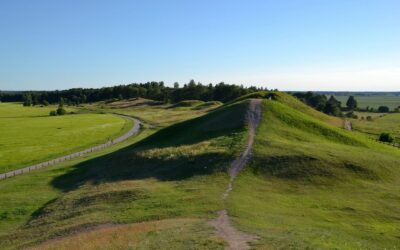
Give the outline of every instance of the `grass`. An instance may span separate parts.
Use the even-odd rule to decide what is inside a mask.
[[[184,101],[174,105],[164,104],[150,100],[140,98],[136,98],[131,100],[126,100],[109,103],[98,103],[84,106],[85,109],[94,110],[101,110],[104,112],[109,112],[130,115],[138,118],[147,123],[160,128],[167,126],[203,115],[212,110],[222,105],[220,102],[204,102],[196,100]]]
[[[171,219],[189,219],[188,227],[182,227],[182,233],[170,239],[171,248],[186,249],[194,245],[196,249],[210,245],[219,249],[222,243],[220,239],[210,238],[212,232],[206,222],[210,218],[214,217],[216,211],[222,208],[221,196],[228,182],[228,177],[225,172],[228,165],[243,146],[246,128],[244,116],[247,105],[246,101],[219,109],[204,116],[173,125],[159,131],[132,145],[104,155],[71,164],[66,164],[10,179],[0,183],[2,189],[7,191],[0,195],[0,214],[4,214],[0,229],[0,240],[5,248],[17,248],[34,244],[62,235],[68,235],[94,225],[113,223],[133,223]],[[168,240],[168,234],[155,237],[146,234],[147,241],[141,241],[141,246],[146,249],[156,245],[157,240]],[[33,186],[42,194],[35,201],[26,190]],[[179,232],[180,229],[174,226],[171,232]],[[18,216],[14,216],[21,209],[25,211]],[[226,119],[232,122],[225,123]]]
[[[389,133],[395,137],[395,142],[400,143],[400,113],[378,114],[362,112],[357,112],[358,119],[350,119],[353,125],[353,129],[357,131],[362,132],[367,134],[374,139],[378,139],[380,134],[385,132]],[[365,117],[370,116],[372,117],[372,121],[367,121],[366,119],[362,120],[361,117],[367,118]]]
[[[264,100],[262,122],[257,131],[251,163],[237,178],[226,204],[221,199],[229,180],[226,169],[243,148],[247,135],[245,117],[249,96],[214,110],[193,115],[189,110],[170,121],[162,116],[175,111],[164,107],[147,107],[148,116],[157,109],[162,110],[159,118],[152,118],[154,122],[164,119],[160,124],[168,127],[147,129],[134,139],[100,153],[0,182],[0,222],[0,248],[8,249],[36,246],[40,249],[72,249],[76,247],[114,249],[130,247],[136,249],[220,249],[225,246],[221,239],[215,237],[207,221],[216,216],[215,212],[226,206],[235,226],[244,231],[259,235],[261,239],[252,246],[257,249],[393,249],[400,248],[400,172],[400,150],[369,140],[363,133],[346,131],[342,128],[342,120],[319,113],[286,94],[274,92],[272,100]],[[135,108],[111,108],[105,105],[104,109],[143,114]],[[269,93],[264,93],[258,97],[267,97]],[[199,115],[182,122],[179,120]]]
[[[368,106],[377,110],[379,106],[387,106],[392,110],[400,106],[400,96],[355,96],[355,100],[356,99],[358,103],[358,107],[362,108],[366,108]],[[345,107],[349,96],[335,96],[335,98],[341,102],[343,107],[344,105]]]
[[[49,112],[57,109],[57,105],[43,106],[39,106],[23,107],[21,103],[0,103],[0,118],[14,118],[35,117],[44,117],[49,116]],[[73,112],[77,111],[76,108],[66,107],[65,106],[65,110],[68,112]]]
[[[70,172],[73,166],[114,152],[149,135],[152,130],[146,130],[137,136],[115,145],[102,151],[71,160],[54,166],[34,171],[28,174],[22,175],[4,180],[0,182],[1,197],[0,202],[0,237],[1,241],[0,248],[5,248],[7,236],[11,233],[15,233],[19,228],[23,228],[26,223],[33,217],[36,211],[38,211],[47,204],[56,199],[65,192],[51,184],[53,180]],[[8,245],[9,249],[13,245]]]
[[[0,103],[0,173],[9,171],[37,163],[86,148],[106,141],[110,138],[114,138],[128,130],[132,125],[130,120],[106,114],[78,114],[52,117],[48,115],[48,110],[53,109],[50,107],[24,107],[18,104],[6,104]],[[12,118],[12,114],[17,115]]]
[[[254,245],[255,248],[284,249],[397,249],[400,245],[400,214],[399,210],[400,204],[400,176],[399,172],[400,160],[400,152],[396,149],[373,142],[361,134],[348,132],[342,129],[336,128],[289,105],[283,100],[263,102],[263,120],[257,132],[252,163],[235,181],[234,188],[228,201],[228,210],[236,226],[245,231],[259,235],[262,239]]]
[[[213,229],[200,219],[171,219],[167,220],[145,222],[127,225],[101,227],[97,229],[85,232],[58,240],[43,244],[33,248],[34,249],[50,250],[55,249],[59,250],[80,249],[171,249],[224,249],[224,243],[213,236]]]

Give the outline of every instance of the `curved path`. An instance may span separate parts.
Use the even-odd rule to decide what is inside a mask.
[[[74,153],[60,157],[55,159],[40,163],[20,169],[15,170],[1,174],[0,175],[0,180],[3,179],[30,172],[34,170],[49,166],[82,156],[92,152],[96,152],[121,142],[139,133],[140,129],[141,122],[138,120],[129,116],[117,114],[114,115],[126,118],[133,121],[134,125],[128,132],[117,138],[96,146]]]
[[[254,141],[255,135],[256,130],[261,120],[261,109],[262,99],[251,99],[247,113],[247,119],[249,127],[249,135],[246,147],[239,157],[234,160],[229,170],[230,181],[226,190],[222,197],[224,202],[233,188],[233,183],[235,179],[241,170],[246,166],[248,162],[251,157],[251,153]],[[244,233],[244,232],[239,231],[231,225],[229,217],[226,209],[225,209],[218,212],[219,217],[209,223],[217,229],[217,235],[221,237],[230,244],[227,249],[237,250],[242,249],[249,249],[248,242],[254,241],[258,239],[257,236]]]

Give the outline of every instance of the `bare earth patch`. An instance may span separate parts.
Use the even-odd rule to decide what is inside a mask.
[[[240,156],[234,160],[229,170],[230,180],[228,187],[223,195],[223,199],[226,200],[233,188],[233,183],[235,179],[241,170],[246,166],[248,162],[251,157],[251,153],[252,147],[254,142],[255,132],[261,120],[261,107],[262,99],[252,99],[250,102],[249,108],[247,112],[247,117],[249,129],[249,135],[246,147]],[[209,223],[216,228],[218,236],[222,237],[225,241],[229,243],[229,247],[227,249],[237,250],[242,249],[249,249],[248,242],[255,241],[259,238],[254,235],[247,234],[239,231],[232,226],[226,209],[218,211],[219,217]]]

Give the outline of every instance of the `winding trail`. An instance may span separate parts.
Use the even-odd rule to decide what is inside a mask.
[[[246,166],[248,162],[251,157],[253,144],[254,144],[255,133],[258,126],[261,120],[261,107],[262,99],[251,99],[247,113],[247,119],[249,127],[249,135],[246,147],[239,157],[233,161],[229,170],[230,180],[227,188],[222,197],[225,202],[233,188],[233,183],[235,179],[241,170]],[[221,237],[230,244],[227,248],[228,250],[250,249],[249,248],[248,242],[255,241],[259,238],[254,235],[247,234],[243,232],[239,231],[232,226],[229,217],[228,213],[226,209],[225,209],[218,212],[219,217],[209,223],[217,229],[217,235]]]
[[[59,157],[55,159],[40,163],[30,166],[23,168],[0,174],[0,180],[19,175],[31,172],[31,171],[56,164],[88,154],[92,152],[96,152],[122,142],[131,137],[139,133],[140,129],[141,122],[137,119],[133,118],[129,116],[117,114],[112,115],[123,117],[133,121],[134,125],[128,132],[117,138],[109,141],[78,152],[63,156]]]

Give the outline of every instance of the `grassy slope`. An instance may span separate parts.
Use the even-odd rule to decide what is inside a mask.
[[[66,234],[91,225],[109,223],[131,223],[178,218],[194,218],[182,232],[182,238],[176,239],[186,243],[180,246],[184,250],[194,244],[198,247],[207,244],[213,248],[221,248],[221,241],[214,237],[212,228],[206,223],[207,218],[215,216],[215,212],[222,207],[221,195],[228,181],[225,169],[242,147],[246,129],[244,119],[247,103],[238,103],[231,106],[222,108],[201,117],[171,126],[156,133],[138,143],[110,154],[73,165],[68,165],[57,172],[57,167],[4,181],[0,184],[14,190],[1,194],[0,205],[4,219],[0,227],[0,242],[7,248],[30,244],[60,235]],[[25,183],[34,182],[38,189],[49,190],[42,193],[45,198],[27,204],[23,202],[27,195]],[[155,236],[155,240],[163,242],[168,240],[169,234]],[[13,221],[21,209],[25,211],[17,223]],[[18,197],[12,205],[5,203],[6,198]],[[142,247],[150,246],[155,243],[151,240],[140,243]],[[177,243],[168,241],[170,245],[163,246],[174,248]],[[41,207],[30,215],[33,206],[37,208],[40,203]],[[203,235],[195,240],[189,235]],[[38,183],[38,178],[46,178]],[[201,227],[204,231],[198,232]]]
[[[224,243],[214,238],[210,237],[210,229],[201,219],[170,219],[166,220],[154,221],[140,223],[116,226],[107,226],[92,230],[39,245],[32,249],[48,250],[52,249],[56,250],[85,249],[141,249],[139,250],[149,249],[223,249]]]
[[[92,114],[81,114],[52,117],[48,116],[48,110],[53,109],[50,107],[23,107],[19,104],[2,104],[0,106],[0,173],[5,172],[73,152],[107,141],[108,138],[113,138],[121,134],[132,126],[131,121],[118,117],[110,115]],[[11,117],[14,113],[17,117]]]
[[[377,144],[356,133],[352,133],[333,127],[295,107],[302,104],[292,105],[298,101],[285,95],[277,101],[264,101],[263,110],[263,121],[257,132],[254,151],[254,157],[250,166],[236,181],[234,189],[228,202],[229,212],[238,226],[244,230],[259,234],[261,238],[256,247],[265,248],[302,249],[306,248],[347,249],[378,249],[400,247],[400,241],[400,191],[400,152],[390,147]]]

